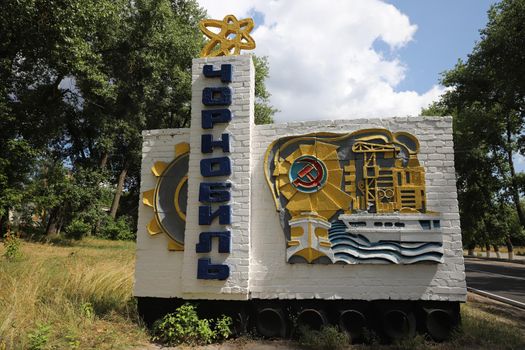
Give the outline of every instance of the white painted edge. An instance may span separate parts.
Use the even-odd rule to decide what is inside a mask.
[[[491,293],[473,288],[471,287],[467,287],[467,290],[476,294],[478,294],[507,304],[518,307],[519,308],[525,309],[525,303],[522,303],[518,301],[504,297]]]

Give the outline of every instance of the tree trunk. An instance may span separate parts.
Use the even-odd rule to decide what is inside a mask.
[[[109,157],[109,153],[108,152],[104,152],[101,157],[99,162],[99,166],[101,170],[104,170],[106,168]],[[102,220],[98,219],[95,224],[92,234],[96,236],[97,236],[100,230],[101,222],[101,221]],[[97,208],[97,211],[101,209],[99,208]]]
[[[64,211],[66,210],[59,210],[59,214],[57,218],[56,231],[57,234],[60,234],[62,230],[64,222]]]
[[[105,169],[106,167],[109,156],[109,153],[105,152],[104,152],[100,160],[100,161],[99,165],[101,169]]]
[[[489,258],[490,258],[490,245],[488,244],[486,244],[486,257]]]
[[[515,169],[513,159],[512,149],[511,145],[512,137],[509,123],[507,121],[507,143],[505,146],[505,150],[507,154],[507,161],[509,166],[511,177],[511,186],[510,190],[513,201],[516,208],[517,213],[521,226],[525,228],[525,214],[521,206],[519,192],[519,187],[517,181]]]
[[[118,209],[120,200],[124,186],[124,184],[127,174],[129,166],[127,162],[125,162],[124,166],[119,176],[117,186],[112,203],[110,212],[110,216],[114,219],[116,218],[116,214]]]
[[[496,257],[499,259],[501,259],[501,255],[499,250],[499,246],[496,244],[494,244],[493,247],[496,254]]]
[[[476,248],[476,246],[474,242],[471,243],[470,242],[467,248],[468,250],[468,256],[474,256],[475,246]]]
[[[508,252],[508,258],[509,260],[513,260],[514,259],[513,246],[510,236],[507,236],[506,240],[506,244]]]
[[[58,207],[52,209],[49,214],[49,218],[46,230],[46,236],[49,236],[56,233],[57,231],[57,227],[59,220],[59,209]]]

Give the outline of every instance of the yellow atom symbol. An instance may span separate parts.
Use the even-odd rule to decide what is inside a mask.
[[[254,21],[250,18],[239,20],[233,15],[226,15],[222,21],[219,20],[207,19],[201,21],[199,26],[204,35],[208,37],[210,40],[201,51],[200,57],[209,57],[235,55],[240,55],[241,49],[250,50],[255,48],[255,42],[249,34],[254,26]],[[221,29],[218,33],[211,31],[208,27]]]

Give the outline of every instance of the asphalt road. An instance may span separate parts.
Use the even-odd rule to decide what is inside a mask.
[[[519,264],[495,261],[489,261],[472,258],[465,258],[466,279],[468,287],[498,296],[522,304],[525,309],[525,265]]]

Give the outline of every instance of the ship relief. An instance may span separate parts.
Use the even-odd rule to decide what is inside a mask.
[[[443,263],[443,250],[440,214],[426,209],[425,171],[418,161],[419,143],[415,136],[405,132],[391,132],[385,129],[368,129],[346,134],[322,133],[284,137],[273,142],[266,151],[264,166],[265,176],[273,197],[287,241],[286,258],[289,263],[357,264],[363,263],[384,264]]]

